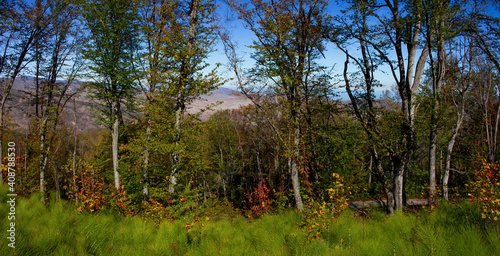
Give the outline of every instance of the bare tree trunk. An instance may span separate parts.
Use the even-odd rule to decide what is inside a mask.
[[[146,143],[144,155],[144,165],[143,170],[144,168],[143,175],[143,191],[142,189],[143,195],[143,200],[146,200],[149,196],[149,162],[150,148],[149,144],[150,144],[151,129],[151,125],[149,117],[145,117],[147,118],[146,137]]]
[[[429,160],[429,195],[431,203],[433,203],[435,195],[436,185],[436,162],[437,140],[437,123],[436,125],[437,120],[434,120],[430,122],[433,122],[431,130],[429,140],[430,138],[429,152],[429,156],[428,154]]]
[[[391,214],[394,212],[395,206],[394,194],[393,191],[388,187],[390,186],[388,181],[384,181],[384,191],[387,197],[387,208],[389,215],[393,215]]]
[[[120,186],[120,179],[118,169],[118,147],[119,131],[120,119],[118,115],[119,104],[121,104],[119,102],[115,102],[113,108],[115,112],[114,115],[114,120],[111,134],[112,136],[112,157],[113,163],[114,181],[116,190],[119,190]]]
[[[174,132],[175,132],[174,139],[174,150],[171,155],[172,160],[172,164],[170,177],[170,181],[169,192],[174,194],[175,190],[175,187],[177,183],[177,177],[176,177],[178,169],[180,162],[180,155],[177,149],[179,145],[181,133],[181,119],[184,112],[184,105],[181,98],[181,92],[178,92],[178,98],[177,107],[175,115]]]
[[[47,160],[47,150],[45,149],[47,128],[47,119],[43,117],[40,127],[41,127],[40,132],[40,152],[39,161],[40,183],[40,192],[42,196],[42,201],[45,202],[45,187],[44,189],[45,181],[45,172]]]
[[[443,187],[443,197],[445,200],[449,200],[448,189],[449,176],[451,168],[451,157],[453,150],[455,141],[462,124],[464,115],[464,108],[462,105],[461,113],[460,113],[455,126],[452,136],[448,142],[447,149],[446,153],[445,168],[443,176],[442,189]]]
[[[3,157],[3,145],[4,125],[4,110],[5,104],[7,97],[8,94],[3,97],[2,98],[0,105],[0,170],[2,170],[3,166],[3,161],[1,160]],[[0,171],[0,184],[4,183],[3,182],[3,173],[4,172]]]
[[[290,170],[291,174],[292,186],[297,209],[301,212],[305,211],[304,210],[302,199],[300,193],[300,181],[299,168],[298,163],[300,155],[299,154],[299,140],[300,132],[299,128],[295,128],[293,142],[293,158],[295,159],[289,159]]]
[[[371,185],[372,181],[373,164],[373,157],[374,156],[370,155],[370,159],[368,169],[369,170],[368,177],[368,184]]]
[[[416,66],[414,65],[421,27],[421,23],[422,22],[418,21],[415,26],[414,33],[412,39],[412,43],[408,45],[408,67],[406,75],[407,84],[411,86],[411,93],[415,95],[417,94],[420,86],[421,77],[422,77],[427,58],[429,54],[429,48],[427,44],[425,45],[417,62]],[[414,127],[415,117],[417,106],[416,101],[411,101],[410,104],[409,114],[410,116],[411,127]]]
[[[400,159],[395,167],[393,184],[394,184],[393,188],[394,192],[394,208],[397,212],[398,211],[403,209],[403,203],[404,199],[403,195],[404,191],[403,192],[404,180],[404,175],[406,167],[406,161],[404,157],[402,158],[404,159]]]
[[[76,102],[76,98],[73,103],[74,113],[74,142],[73,155],[72,162],[73,182],[73,195],[76,203],[78,204],[78,200],[77,195],[78,191],[76,183],[76,165],[77,145],[77,115]]]

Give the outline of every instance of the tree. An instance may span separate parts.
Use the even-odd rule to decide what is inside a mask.
[[[146,1],[141,7],[141,30],[144,35],[145,51],[141,60],[141,64],[145,79],[145,84],[138,80],[140,88],[145,96],[144,118],[146,123],[143,153],[144,151],[143,172],[143,200],[149,196],[149,172],[150,152],[152,129],[152,118],[148,106],[152,106],[155,101],[155,94],[162,81],[162,77],[166,71],[167,66],[163,64],[165,57],[162,50],[163,46],[162,41],[167,36],[164,27],[167,23],[166,16],[162,15],[163,1]]]
[[[456,116],[455,123],[447,142],[445,160],[445,167],[442,179],[442,184],[443,198],[447,201],[449,197],[448,186],[451,169],[452,169],[451,162],[452,155],[455,143],[467,113],[465,109],[470,92],[470,88],[472,84],[473,70],[473,59],[476,55],[471,43],[472,43],[472,39],[468,36],[462,36],[450,42],[449,56],[446,63],[447,67],[446,68],[447,71],[443,79],[444,87],[444,98],[452,103],[451,107],[452,107]]]
[[[492,11],[498,11],[500,8],[500,3],[497,1],[478,1],[475,7],[477,11],[476,16],[474,20],[476,25],[472,30],[476,44],[486,56],[492,66],[497,72],[486,71],[488,74],[486,83],[488,87],[494,87],[493,81],[493,73],[500,74],[500,46],[499,42],[500,36],[500,18],[496,17],[489,12]],[[488,150],[487,161],[490,163],[495,163],[495,161],[497,150],[497,139],[500,120],[500,105],[497,106],[495,120],[488,120],[490,117],[488,113],[488,95],[482,99],[484,99],[484,109],[486,121],[486,134],[488,146]],[[497,92],[492,94],[497,94],[500,93],[500,89],[497,85]]]
[[[500,49],[500,45],[497,38],[500,38],[500,18],[496,17],[491,13],[500,10],[500,3],[494,0],[492,1],[477,1],[474,7],[476,11],[474,19],[472,23],[477,25],[471,29],[478,47],[485,53],[492,63],[496,69],[500,71],[500,63],[499,59]]]
[[[0,155],[2,155],[2,149],[4,132],[5,106],[13,85],[16,79],[33,59],[31,52],[35,38],[41,33],[43,27],[33,14],[36,10],[36,6],[31,6],[23,2],[3,1],[1,5],[1,29],[0,27],[1,37],[0,44],[2,48],[0,63],[0,74],[2,78],[1,84],[2,90],[0,97]],[[0,180],[3,180],[3,175],[0,173]],[[0,161],[0,168],[2,164]]]
[[[358,67],[363,71],[364,82],[373,83],[373,70],[380,65],[387,66],[397,89],[400,102],[398,119],[392,121],[397,121],[397,130],[399,134],[393,143],[384,143],[380,144],[387,150],[386,156],[390,162],[390,170],[378,172],[383,178],[388,201],[388,208],[389,212],[402,209],[404,198],[404,190],[405,174],[416,144],[414,127],[415,121],[416,106],[414,98],[419,89],[426,61],[429,54],[429,46],[421,39],[423,18],[422,13],[422,3],[418,1],[410,2],[395,0],[385,0],[383,1],[353,1],[350,5],[358,15],[354,15],[351,23],[343,27],[348,31],[355,31],[356,39],[366,51],[365,58],[357,63]],[[371,96],[371,92],[365,90],[366,94],[363,98],[369,103]],[[377,137],[383,142],[385,134],[381,133]],[[365,21],[358,26],[355,21],[361,21],[370,19],[370,22]],[[369,129],[366,133],[376,135]],[[365,88],[373,87],[366,83]],[[329,38],[335,38],[335,33]],[[372,156],[377,153],[373,151]]]
[[[488,56],[480,55],[475,57],[476,60],[473,79],[472,91],[471,93],[474,99],[475,107],[471,110],[475,110],[473,117],[479,125],[480,122],[482,129],[476,129],[481,136],[475,139],[479,146],[483,147],[485,143],[487,148],[480,148],[481,158],[485,158],[488,163],[494,163],[497,156],[498,138],[498,134],[500,121],[500,117],[498,101],[498,96],[500,92],[500,89],[498,85],[498,73],[495,68],[493,63],[489,61]],[[478,161],[481,159],[475,159]]]
[[[435,196],[436,184],[436,158],[438,142],[438,130],[437,125],[439,117],[439,112],[443,83],[446,71],[446,42],[456,34],[459,27],[463,26],[462,22],[456,26],[459,10],[459,4],[452,1],[422,1],[424,22],[423,30],[426,40],[426,44],[429,49],[429,57],[430,81],[432,90],[431,113],[430,123],[431,127],[429,135],[429,193],[430,201],[433,202]]]
[[[383,168],[383,155],[393,150],[389,145],[393,143],[387,142],[388,135],[380,133],[382,128],[381,120],[377,116],[383,115],[377,105],[374,93],[375,88],[381,84],[375,79],[375,74],[382,62],[381,58],[374,53],[377,46],[370,44],[374,36],[373,28],[369,27],[368,23],[371,17],[371,9],[368,2],[359,1],[353,3],[349,9],[351,15],[336,17],[336,27],[328,36],[346,56],[346,60],[344,66],[343,76],[346,90],[350,100],[354,114],[357,119],[360,123],[367,137],[367,143],[370,150],[370,160],[375,170],[376,175],[382,177],[383,187],[386,195],[389,208],[393,208],[392,203],[394,199],[394,195],[391,189],[390,178],[393,174]],[[348,51],[349,45],[353,43],[359,44],[361,56],[356,56]],[[360,74],[358,78],[355,73],[349,76],[348,69],[351,59]]]
[[[215,38],[214,17],[215,4],[211,1],[190,0],[192,1],[167,1],[162,4],[160,16],[163,20],[160,28],[162,32],[158,40],[162,61],[157,75],[161,78],[160,97],[169,100],[173,100],[175,113],[173,132],[173,146],[171,156],[171,167],[169,192],[174,193],[181,159],[181,151],[182,129],[186,106],[190,102],[197,97],[218,87],[222,81],[213,70],[206,75],[201,72],[209,66],[205,61],[212,49]]]
[[[43,38],[46,44],[43,48],[44,55],[37,56],[45,60],[37,59],[35,105],[40,124],[40,155],[39,160],[40,182],[40,188],[42,195],[44,194],[45,172],[47,165],[48,156],[50,151],[52,142],[55,137],[55,132],[65,106],[68,101],[81,90],[78,89],[70,93],[70,88],[75,80],[82,65],[79,55],[79,49],[80,39],[76,29],[76,15],[75,6],[65,1],[51,1],[47,3],[47,10],[46,15],[42,20],[48,20],[47,28]],[[60,197],[60,188],[57,176],[55,174],[56,187]],[[43,81],[38,84],[39,80]]]
[[[239,18],[244,22],[245,26],[253,32],[257,38],[251,47],[256,51],[252,57],[256,60],[256,67],[250,71],[256,82],[260,82],[267,85],[274,90],[279,101],[283,106],[284,119],[289,120],[288,127],[283,131],[277,131],[285,148],[296,206],[299,211],[304,210],[300,189],[300,172],[306,178],[308,174],[304,164],[305,155],[300,153],[303,142],[301,129],[305,128],[302,124],[305,114],[308,100],[311,95],[311,89],[314,85],[319,83],[318,74],[324,69],[315,62],[324,50],[323,30],[329,18],[325,11],[328,2],[320,0],[307,1],[303,0],[296,0],[281,2],[255,0],[245,3],[230,2],[231,7],[238,12]],[[233,68],[237,62],[237,58],[232,58]]]
[[[106,1],[94,0],[81,4],[84,21],[89,33],[89,43],[84,46],[83,57],[90,61],[91,75],[94,81],[89,83],[92,96],[98,100],[100,104],[101,121],[108,127],[112,136],[112,156],[115,188],[118,190],[120,186],[120,178],[118,170],[118,145],[120,126],[123,122],[123,108],[125,104],[131,106],[135,89],[135,83],[138,73],[135,64],[139,48],[139,28],[136,1],[118,0]]]

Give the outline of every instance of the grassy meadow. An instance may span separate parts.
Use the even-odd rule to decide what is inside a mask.
[[[370,210],[365,218],[356,217],[360,214],[348,209],[335,219],[328,218],[318,238],[309,238],[300,226],[304,221],[301,214],[291,211],[265,215],[258,218],[233,217],[227,218],[208,216],[201,217],[193,224],[193,217],[185,217],[173,222],[166,221],[157,226],[152,221],[137,217],[126,218],[109,214],[82,214],[75,211],[73,205],[67,202],[55,203],[45,208],[38,197],[34,196],[30,199],[20,198],[16,207],[16,249],[10,248],[4,231],[0,255],[25,255],[29,256],[44,255],[239,255],[468,255],[500,255],[500,236],[497,225],[489,224],[480,218],[476,207],[470,203],[462,203],[458,205],[443,205],[431,211],[425,209],[416,213],[397,213],[390,217],[378,210]],[[8,209],[6,188],[2,187],[0,197],[4,203],[0,204],[1,230],[7,230],[10,222],[7,218]],[[191,225],[188,232],[187,224]]]

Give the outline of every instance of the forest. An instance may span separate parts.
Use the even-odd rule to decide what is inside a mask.
[[[399,238],[418,243],[411,249],[391,241],[376,250],[382,255],[393,254],[415,255],[447,255],[454,246],[437,247],[431,242],[456,235],[452,226],[466,225],[472,238],[463,241],[482,246],[482,252],[464,250],[463,255],[494,255],[500,252],[500,178],[498,153],[500,121],[500,2],[496,0],[270,0],[85,0],[5,0],[0,3],[0,172],[2,202],[9,192],[18,195],[19,221],[31,226],[29,208],[43,217],[51,212],[82,229],[96,217],[109,224],[92,224],[104,234],[111,223],[118,222],[132,229],[124,232],[146,232],[149,242],[156,241],[149,232],[170,234],[173,242],[165,248],[144,248],[131,254],[188,254],[187,248],[196,248],[194,255],[223,251],[224,246],[204,249],[201,234],[206,225],[214,230],[225,225],[227,230],[254,220],[255,238],[275,222],[291,233],[302,231],[298,237],[282,236],[283,246],[271,252],[257,251],[256,255],[322,255],[338,249],[340,254],[375,255],[354,249],[368,246],[351,241],[351,231],[365,242],[365,219],[379,228],[401,234]],[[75,233],[65,242],[40,241],[40,247],[24,245],[20,254],[129,255],[131,251],[114,251],[113,243],[140,243],[132,238],[119,241],[88,236],[82,240],[115,242],[99,247],[87,241],[80,251],[71,251],[72,239],[80,239]],[[221,102],[210,104],[197,111],[189,111],[194,101],[221,88],[234,88],[234,95],[250,103],[226,109],[217,107]],[[382,209],[348,209],[350,202],[381,201]],[[328,247],[287,248],[303,241],[327,241]],[[19,243],[44,229],[23,230],[20,226]],[[0,217],[7,220],[8,204],[2,203]],[[174,240],[173,232],[184,232],[185,241]],[[425,207],[411,204],[413,199],[425,199]],[[141,228],[138,219],[146,219],[151,226]],[[331,233],[335,226],[349,236]],[[93,125],[83,124],[84,117],[91,121]],[[47,225],[57,225],[48,216]],[[246,253],[225,251],[227,255]]]

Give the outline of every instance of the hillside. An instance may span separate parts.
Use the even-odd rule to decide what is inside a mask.
[[[12,123],[16,124],[22,129],[26,129],[28,124],[29,118],[34,115],[34,107],[33,96],[35,90],[33,85],[34,83],[34,78],[18,78],[15,82],[9,98],[6,105],[8,111],[7,118]],[[214,91],[197,99],[188,106],[186,112],[191,114],[196,113],[210,105],[221,102],[219,105],[205,112],[201,115],[201,119],[205,120],[217,110],[232,109],[236,109],[243,105],[247,105],[251,102],[243,96],[238,96],[236,92],[228,88],[221,87]],[[96,123],[95,112],[93,108],[95,102],[84,92],[77,97],[69,101],[66,105],[64,119],[72,123],[75,121],[75,109],[76,111],[76,122],[79,132],[103,128],[102,126]],[[126,113],[126,119],[130,119],[131,113]]]

